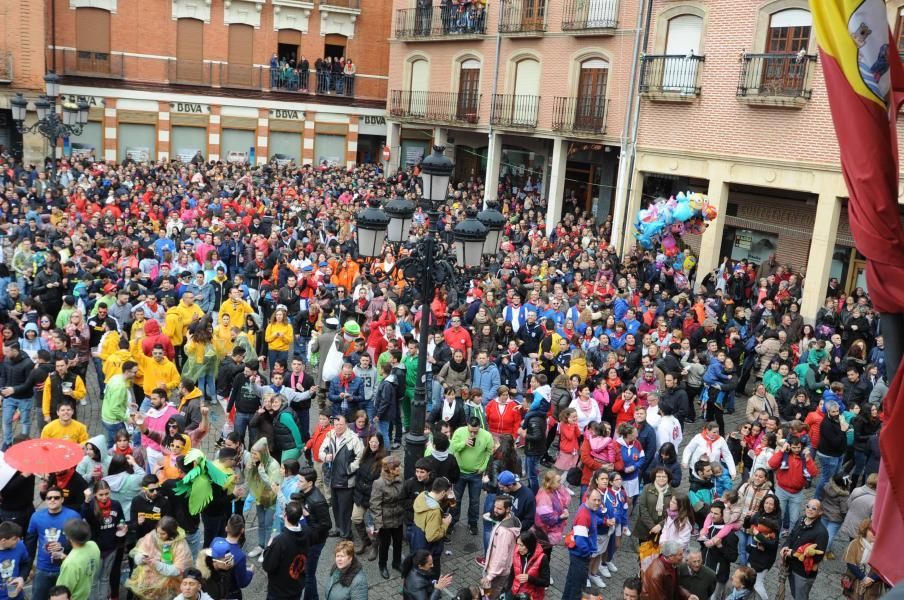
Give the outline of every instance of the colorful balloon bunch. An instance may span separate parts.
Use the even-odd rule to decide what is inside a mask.
[[[693,255],[682,252],[678,242],[684,233],[701,234],[706,228],[708,223],[717,217],[716,208],[709,203],[705,195],[691,192],[682,192],[668,200],[661,198],[647,208],[639,210],[635,222],[635,237],[643,248],[648,249],[659,248],[662,254],[661,258],[663,263],[667,262],[677,271],[689,272],[697,262]]]

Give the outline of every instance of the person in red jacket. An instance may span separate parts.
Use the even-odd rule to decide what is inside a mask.
[[[496,399],[488,403],[485,409],[485,414],[489,431],[495,437],[507,434],[516,439],[522,418],[522,406],[510,398],[510,392],[508,386],[498,386]]]
[[[144,330],[145,336],[141,342],[142,353],[151,357],[154,346],[159,344],[163,347],[166,357],[171,361],[175,361],[175,354],[174,347],[169,337],[162,333],[159,324],[156,320],[148,318],[144,325]]]
[[[798,437],[792,437],[786,441],[781,449],[775,452],[768,462],[770,468],[775,473],[776,487],[775,491],[780,503],[784,528],[790,528],[795,524],[800,516],[803,499],[803,490],[807,487],[808,483],[818,472],[818,468],[810,453],[809,448],[804,448],[802,440]]]
[[[333,429],[328,415],[324,413],[320,413],[317,425],[310,438],[305,445],[305,450],[310,451],[314,459],[314,468],[317,475],[317,487],[323,495],[327,502],[330,502],[331,494],[330,486],[324,483],[323,474],[323,464],[319,459],[321,446],[325,440],[327,436]]]

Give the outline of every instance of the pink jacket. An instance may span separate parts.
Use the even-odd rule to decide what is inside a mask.
[[[617,442],[612,437],[603,437],[603,447],[598,449],[594,447],[594,442],[590,440],[591,453],[594,458],[606,463],[615,463],[619,450]],[[595,436],[591,433],[587,433],[594,439],[597,439],[601,436]]]
[[[610,403],[610,399],[608,391],[603,387],[599,387],[593,392],[592,397],[597,403],[601,415],[604,414],[604,410],[606,406]]]
[[[145,424],[149,431],[156,432],[162,436],[166,434],[166,423],[171,417],[180,414],[171,404],[166,404],[163,409],[157,410],[150,408],[145,417]],[[142,434],[142,445],[147,448],[150,448],[158,452],[163,452],[160,444],[146,435]]]
[[[567,509],[570,501],[570,496],[564,487],[560,487],[556,490],[551,492],[543,488],[539,489],[536,498],[535,526],[547,534],[551,545],[558,545],[562,540],[564,528],[567,524],[567,519],[561,519],[562,512]]]
[[[511,515],[495,526],[491,534],[489,547],[487,551],[484,572],[484,576],[490,579],[501,577],[508,577],[512,563],[512,558],[516,545],[516,541],[520,533],[520,521]]]

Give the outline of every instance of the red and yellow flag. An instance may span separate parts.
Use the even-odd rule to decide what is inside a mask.
[[[857,249],[867,258],[867,278],[869,293],[877,310],[884,314],[904,314],[904,229],[901,224],[898,202],[898,161],[896,127],[897,112],[904,93],[904,72],[887,19],[886,6],[884,0],[810,0],[827,90],[840,151],[842,168],[849,194],[849,218]],[[904,561],[900,560],[901,541],[904,537],[904,455],[892,447],[895,441],[890,433],[904,430],[904,371],[899,367],[885,400],[885,428],[880,438],[882,450],[879,488],[873,523],[877,536],[870,563],[888,582],[896,583],[904,579]]]

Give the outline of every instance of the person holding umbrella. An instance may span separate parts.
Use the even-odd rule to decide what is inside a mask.
[[[55,485],[47,488],[44,499],[48,506],[35,512],[30,520],[26,535],[26,546],[31,556],[36,556],[32,593],[33,600],[49,600],[49,589],[56,584],[62,562],[62,557],[68,543],[64,531],[65,523],[71,519],[80,519],[80,514],[74,510],[63,506],[63,490]]]

